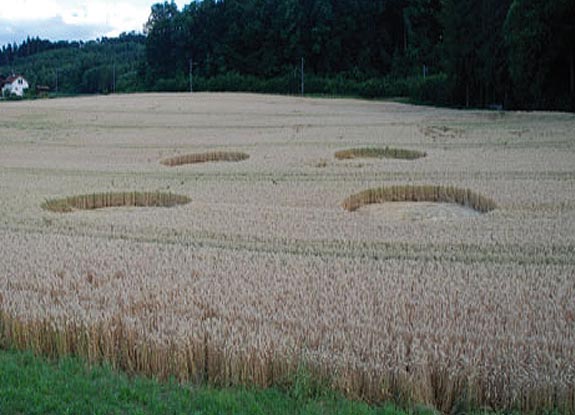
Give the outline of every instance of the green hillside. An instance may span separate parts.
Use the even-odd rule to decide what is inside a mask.
[[[84,94],[118,92],[131,92],[143,90],[144,86],[140,81],[139,73],[145,63],[145,37],[141,35],[124,34],[117,38],[110,39],[104,38],[97,41],[81,42],[60,42],[54,43],[37,39],[29,39],[18,46],[4,46],[0,52],[0,74],[6,76],[12,73],[23,74],[31,85],[31,91],[35,91],[36,86],[49,86],[51,93],[72,94]]]

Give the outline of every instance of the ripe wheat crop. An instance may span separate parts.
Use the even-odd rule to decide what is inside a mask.
[[[286,385],[303,366],[314,376],[351,397],[372,401],[395,400],[404,405],[428,405],[447,413],[476,407],[539,413],[549,410],[567,414],[575,412],[575,143],[573,114],[507,113],[499,118],[482,111],[456,111],[393,103],[232,94],[148,94],[1,103],[0,120],[0,346],[28,349],[55,357],[72,353],[91,361],[105,361],[128,372],[224,385]],[[168,168],[157,162],[170,154],[184,154],[191,148],[207,151],[214,148],[233,148],[252,157],[249,163],[205,163],[189,168]],[[385,163],[369,157],[357,162],[329,161],[337,148],[381,148],[385,146],[425,150],[425,159]],[[95,209],[100,207],[144,205],[146,209]],[[194,203],[167,210],[159,207],[188,202],[191,196]],[[125,189],[155,189],[148,193],[130,193]]]

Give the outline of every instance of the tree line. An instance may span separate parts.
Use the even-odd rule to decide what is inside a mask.
[[[180,11],[172,1],[153,5],[146,27],[146,54],[149,85],[157,83],[183,89],[192,59],[194,73],[201,78],[228,77],[235,84],[244,77],[252,77],[253,81],[287,77],[296,70],[301,58],[305,63],[305,71],[312,79],[311,88],[321,92],[325,85],[344,90],[355,85],[358,95],[383,96],[401,93],[437,103],[469,107],[503,106],[507,108],[575,109],[575,2],[570,0],[238,0],[204,0],[191,3]]]
[[[283,92],[297,92],[302,61],[307,78],[306,87],[309,92],[344,93],[356,92],[361,95],[380,96],[393,86],[388,77],[405,78],[419,74],[425,69],[427,75],[440,74],[441,68],[437,45],[441,42],[441,27],[440,20],[441,0],[226,0],[205,0],[189,3],[181,12],[173,2],[158,3],[153,6],[146,28],[147,84],[181,89],[186,86],[190,67],[202,87],[202,80],[207,80],[205,85],[225,89],[240,85],[253,89],[283,88]]]
[[[306,93],[354,95],[366,97],[408,96],[416,101],[464,107],[502,107],[506,108],[575,110],[575,0],[199,0],[191,2],[180,11],[173,1],[153,4],[143,35],[132,35],[83,44],[62,42],[55,43],[32,39],[17,47],[10,45],[0,50],[0,71],[17,62],[30,62],[34,56],[47,55],[54,61],[57,51],[74,50],[72,54],[59,53],[60,62],[73,74],[69,87],[76,92],[102,92],[112,71],[113,59],[125,82],[120,90],[188,90],[191,82],[195,90],[236,90],[281,93],[299,93],[301,86],[301,71],[303,66]],[[44,68],[53,67],[46,61]]]

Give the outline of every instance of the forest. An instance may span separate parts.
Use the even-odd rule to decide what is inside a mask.
[[[56,78],[62,79],[57,90],[70,93],[149,91],[220,90],[299,94],[314,94],[360,96],[369,98],[406,97],[413,101],[449,106],[483,108],[575,110],[575,2],[570,0],[319,0],[203,0],[191,2],[180,11],[173,1],[154,4],[142,34],[124,34],[118,38],[86,42],[50,42],[37,39],[28,40],[21,45],[5,45],[0,52],[0,74],[15,70],[25,74],[36,84],[55,86]]]

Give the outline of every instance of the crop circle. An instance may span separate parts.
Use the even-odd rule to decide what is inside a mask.
[[[365,148],[353,148],[339,151],[335,153],[335,158],[341,160],[345,159],[366,158],[381,158],[396,159],[413,160],[426,157],[427,153],[422,151],[387,147],[382,148],[372,147],[367,147]]]
[[[447,203],[459,204],[464,207],[470,208],[481,213],[486,213],[497,208],[496,202],[489,198],[474,192],[469,189],[463,189],[450,186],[428,185],[399,185],[369,189],[355,194],[345,199],[342,205],[344,209],[351,212],[355,211],[364,206],[371,204],[394,202],[424,202]]]
[[[170,193],[154,192],[110,192],[108,193],[97,193],[71,196],[63,198],[48,200],[42,204],[42,208],[51,211],[61,213],[70,212],[74,210],[89,210],[116,207],[170,207],[189,203],[192,200],[187,196]]]
[[[173,157],[162,160],[161,164],[172,167],[188,164],[195,164],[199,163],[223,161],[234,162],[242,161],[249,158],[249,154],[241,152],[217,151],[212,152],[196,153],[187,154]]]

